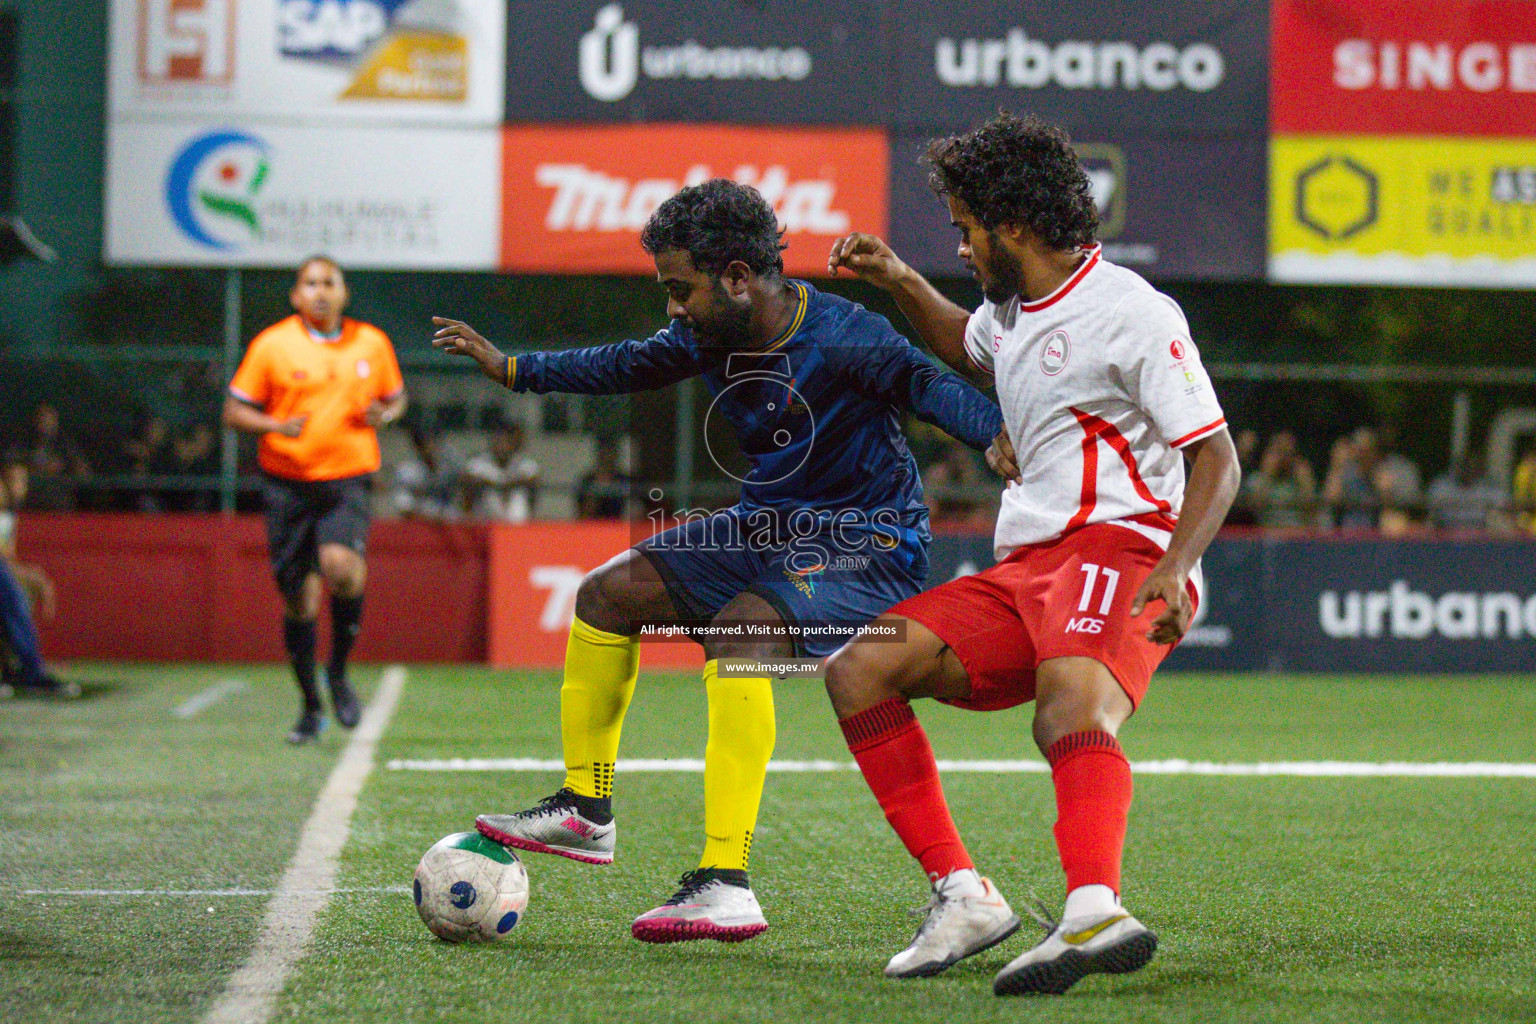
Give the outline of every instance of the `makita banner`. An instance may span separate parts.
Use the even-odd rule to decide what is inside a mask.
[[[1085,0],[1067,5],[1034,0],[970,4],[931,0],[905,0],[892,6],[898,74],[892,122],[899,127],[944,132],[970,127],[1003,108],[1033,114],[1068,127],[1074,134],[1141,129],[1265,133],[1267,106],[1267,4],[1253,0],[1174,0],[1153,4],[1119,0]]]
[[[1513,540],[1404,541],[1223,537],[1217,538],[1203,559],[1208,597],[1188,635],[1164,664],[1172,670],[1348,672],[1536,672],[1536,573],[1536,542]],[[992,565],[990,536],[939,536],[931,548],[930,586]]]
[[[524,0],[508,4],[506,108],[510,117],[540,121],[593,122],[679,121],[748,124],[879,124],[889,100],[882,20],[887,4],[862,0],[837,4],[835,10],[778,0],[700,0],[686,5],[655,0],[560,2]]]
[[[1261,135],[1205,134],[1077,133],[1073,140],[1089,177],[1101,219],[1100,234],[1106,258],[1152,278],[1250,279],[1262,276],[1265,268],[1265,179],[1266,139]],[[930,137],[906,133],[892,142],[891,243],[905,260],[925,273],[959,277],[967,272],[956,254],[958,238],[945,206],[927,186],[927,167],[919,161]]]
[[[503,132],[502,269],[516,272],[654,274],[654,264],[639,244],[640,230],[657,207],[684,186],[721,176],[755,186],[770,203],[785,231],[785,267],[791,275],[824,275],[831,242],[851,230],[886,232],[888,151],[885,133],[868,129],[753,128],[740,126],[671,125],[617,126],[513,126]]]

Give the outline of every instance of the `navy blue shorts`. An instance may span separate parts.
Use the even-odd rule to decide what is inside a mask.
[[[921,590],[928,571],[927,531],[899,525],[872,530],[824,530],[786,542],[753,542],[753,512],[733,508],[685,523],[634,545],[656,566],[679,613],[691,622],[708,623],[731,599],[748,590],[767,601],[790,628],[797,657],[826,657],[844,644],[860,626]]]

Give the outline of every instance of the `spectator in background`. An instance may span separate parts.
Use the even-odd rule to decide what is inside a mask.
[[[1382,532],[1395,535],[1413,531],[1416,525],[1415,521],[1423,509],[1422,477],[1416,464],[1394,448],[1395,434],[1389,426],[1381,430],[1380,453],[1370,477],[1372,485],[1376,491],[1382,507],[1378,525]]]
[[[1237,452],[1239,464],[1245,483],[1249,481],[1258,468],[1256,464],[1259,453],[1259,435],[1255,430],[1249,428],[1239,431],[1234,438],[1234,446]],[[1238,500],[1231,506],[1225,525],[1238,526],[1258,526],[1258,517],[1251,503],[1246,500]]]
[[[78,684],[61,680],[49,673],[41,657],[38,637],[32,615],[34,601],[48,619],[55,614],[55,597],[52,582],[40,568],[17,562],[15,548],[17,512],[28,492],[28,469],[24,462],[8,459],[0,469],[0,699],[22,694],[70,698],[80,696],[81,690]]]
[[[150,483],[148,478],[173,474],[175,472],[168,427],[163,419],[155,415],[148,415],[143,418],[135,431],[122,442],[123,473],[134,481],[118,497],[117,505],[121,510],[139,512],[158,512],[166,509],[168,495]]]
[[[172,440],[170,473],[182,477],[213,477],[219,473],[218,438],[211,425],[206,422],[198,422]],[[209,512],[216,507],[215,490],[207,488],[189,489],[183,488],[171,492],[168,496],[170,509],[176,511]]]
[[[460,460],[450,452],[438,435],[420,424],[413,424],[409,429],[413,453],[394,468],[394,484],[390,504],[394,512],[402,517],[432,520],[457,519],[456,493],[463,468]]]
[[[923,487],[932,523],[936,525],[986,525],[989,511],[985,503],[976,497],[976,490],[988,483],[968,448],[962,443],[946,437],[940,458],[923,473]]]
[[[632,479],[621,470],[619,463],[619,447],[617,439],[610,437],[599,437],[596,442],[593,465],[579,480],[575,498],[578,519],[623,519],[628,517]]]
[[[1532,443],[1526,450],[1522,458],[1515,468],[1512,478],[1513,505],[1519,525],[1528,532],[1536,534],[1536,443]]]
[[[1299,454],[1295,435],[1287,429],[1274,435],[1266,447],[1258,469],[1244,477],[1244,502],[1251,510],[1257,525],[1268,528],[1298,528],[1314,526],[1316,522],[1317,484],[1311,465]]]
[[[1469,531],[1505,531],[1510,527],[1508,490],[1486,475],[1480,459],[1469,453],[1459,460],[1448,473],[1438,478],[1431,485],[1427,497],[1429,523],[1437,529]]]
[[[1360,428],[1351,435],[1337,439],[1330,453],[1330,467],[1323,486],[1323,497],[1332,516],[1333,524],[1341,529],[1375,529],[1377,524],[1382,502],[1372,481],[1380,458],[1375,432],[1367,428]]]
[[[498,425],[492,436],[489,450],[471,459],[465,467],[461,479],[467,511],[474,518],[522,524],[533,517],[540,471],[537,463],[523,452],[525,433],[521,421],[507,420]]]
[[[59,511],[74,508],[76,501],[76,484],[90,476],[91,468],[80,446],[62,430],[58,410],[50,403],[40,403],[35,407],[27,439],[8,456],[8,460],[25,466],[30,482],[27,492],[27,508],[42,511]]]

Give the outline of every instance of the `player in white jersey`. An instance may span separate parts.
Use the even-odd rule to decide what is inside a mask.
[[[962,235],[958,250],[982,286],[986,302],[972,314],[950,302],[876,237],[855,234],[835,242],[828,262],[888,290],[933,351],[962,374],[996,385],[1006,427],[989,457],[1008,479],[995,534],[997,565],[902,601],[879,620],[905,639],[895,644],[869,634],[840,649],[827,665],[827,688],[849,745],[889,821],[934,885],[928,912],[911,945],[891,959],[885,973],[896,978],[933,974],[1010,936],[1019,921],[988,879],[979,877],[948,812],[931,748],[908,702],[923,696],[979,711],[1036,701],[1032,738],[1051,766],[1058,811],[1054,832],[1069,891],[1060,921],[1041,915],[1047,938],[1002,969],[993,983],[997,994],[1062,993],[1086,973],[1135,971],[1152,959],[1157,938],[1119,903],[1121,856],[1132,789],[1129,765],[1115,735],[1138,705],[1159,662],[1187,630],[1200,597],[1199,561],[1238,491],[1239,465],[1221,410],[1177,304],[1133,272],[1106,262],[1094,239],[1098,221],[1087,180],[1064,133],[1037,121],[1002,114],[973,132],[930,145],[931,182]]]

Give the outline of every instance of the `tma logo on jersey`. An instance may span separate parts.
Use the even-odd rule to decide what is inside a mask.
[[[341,94],[342,99],[374,99],[460,101],[466,99],[469,67],[467,28],[458,0],[438,0],[432,3],[409,0],[279,0],[276,8],[278,49],[284,57],[322,60],[355,69],[353,80]]]
[[[268,178],[270,167],[270,147],[262,138],[242,131],[222,130],[195,136],[179,151],[171,163],[165,182],[165,198],[172,220],[185,235],[200,246],[223,251],[235,249],[259,238],[261,227],[256,202]]]

